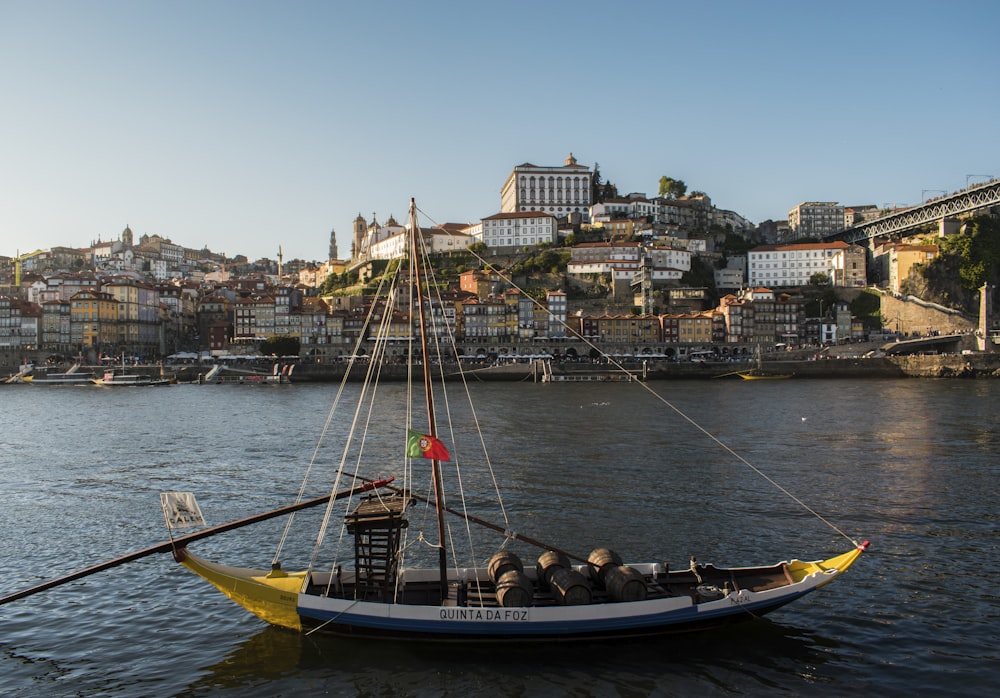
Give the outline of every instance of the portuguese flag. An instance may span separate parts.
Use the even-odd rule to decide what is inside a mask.
[[[416,431],[407,429],[407,455],[411,457],[419,457],[443,461],[450,461],[450,455],[444,444],[438,439],[432,436],[422,434]]]

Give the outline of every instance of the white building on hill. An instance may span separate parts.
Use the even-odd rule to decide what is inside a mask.
[[[558,239],[558,224],[555,216],[539,211],[525,211],[512,213],[501,213],[482,219],[481,224],[471,229],[477,241],[481,241],[491,249],[513,249],[545,243],[555,243]]]
[[[826,274],[830,283],[839,286],[864,286],[866,278],[866,251],[858,246],[839,241],[828,243],[809,243],[760,246],[748,251],[748,283],[751,287],[762,286],[774,287],[807,286],[816,274]]]

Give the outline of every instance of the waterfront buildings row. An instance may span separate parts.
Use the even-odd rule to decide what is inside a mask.
[[[246,284],[201,288],[188,284],[148,285],[129,278],[94,277],[92,287],[61,283],[43,293],[40,303],[0,296],[0,349],[19,351],[41,350],[70,356],[125,353],[151,358],[206,345],[215,355],[252,353],[261,340],[279,335],[299,340],[301,357],[321,364],[347,354],[372,334],[375,323],[386,322],[400,342],[413,336],[415,320],[401,298],[397,307],[372,306],[372,299],[359,296],[309,297],[293,287]],[[427,305],[437,333],[451,332],[473,352],[493,351],[500,346],[584,338],[606,345],[651,350],[667,344],[718,343],[801,344],[849,336],[860,328],[823,326],[805,318],[803,298],[761,287],[725,296],[716,309],[663,313],[569,313],[566,292],[552,289],[536,300],[510,287],[494,272],[474,270],[463,273],[458,287],[443,292]]]
[[[652,287],[673,307],[686,291],[677,284],[696,253],[677,241],[670,243],[623,241],[574,245],[566,274],[583,279],[610,278],[615,294],[634,294],[634,298],[618,305],[639,308],[639,313],[589,315],[569,312],[566,292],[550,289],[539,302],[513,290],[494,273],[466,271],[458,288],[443,294],[434,311],[460,340],[488,345],[579,336],[615,343],[630,341],[645,344],[716,342],[779,344],[813,343],[858,336],[863,330],[846,320],[805,319],[802,299],[781,289],[794,283],[805,286],[821,273],[839,285],[860,285],[864,277],[864,255],[843,243],[760,247],[749,252],[750,280],[771,280],[727,293],[716,308],[707,309],[700,303],[705,294],[694,294],[683,312],[656,313],[645,296]],[[90,272],[56,274],[31,281],[26,300],[0,296],[0,350],[40,349],[60,353],[166,355],[180,350],[209,349],[215,353],[248,353],[265,337],[286,336],[299,340],[303,356],[320,362],[343,354],[363,335],[370,320],[364,298],[344,296],[315,297],[305,287],[277,284],[266,275],[202,284],[179,280],[152,285],[128,275],[100,275]],[[906,274],[905,267],[925,263],[937,253],[935,245],[896,245],[880,247],[877,259],[886,265],[895,286]],[[409,336],[408,319],[400,308],[392,310],[401,337]]]

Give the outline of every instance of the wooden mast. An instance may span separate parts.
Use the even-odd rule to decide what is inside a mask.
[[[431,363],[428,348],[424,299],[424,292],[419,250],[420,232],[417,217],[415,199],[411,198],[409,215],[410,269],[415,282],[416,300],[418,309],[421,353],[428,427],[427,435],[437,439],[436,424],[431,376]],[[447,572],[447,556],[445,542],[444,502],[440,460],[432,458],[432,481],[435,497],[435,507],[438,527],[439,547],[439,567],[442,601],[446,598],[448,593]]]

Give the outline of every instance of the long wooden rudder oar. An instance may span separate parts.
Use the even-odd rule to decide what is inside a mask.
[[[326,503],[333,499],[339,499],[386,486],[395,478],[373,480],[351,489],[276,509],[236,521],[212,527],[134,552],[43,583],[35,586],[0,598],[0,605],[20,599],[52,588],[156,553],[166,553],[182,547],[191,542],[287,514]]]

